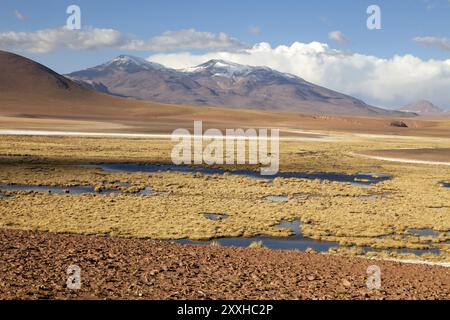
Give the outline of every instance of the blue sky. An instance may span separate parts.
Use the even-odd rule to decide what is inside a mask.
[[[206,46],[189,48],[172,46],[167,50],[151,50],[152,46],[128,51],[128,47],[112,44],[83,48],[67,48],[64,37],[49,50],[39,53],[26,46],[23,42],[11,44],[11,36],[2,42],[2,35],[13,31],[18,38],[19,32],[29,33],[32,37],[35,31],[62,28],[67,18],[66,9],[68,5],[75,4],[81,7],[83,31],[88,28],[113,29],[123,37],[147,41],[168,31],[193,30],[214,35],[223,33],[229,38],[250,46],[266,41],[273,48],[283,45],[290,46],[296,42],[307,44],[314,41],[327,44],[341,53],[357,54],[391,60],[395,55],[403,56],[409,54],[425,62],[431,59],[442,61],[449,59],[450,50],[438,45],[425,45],[412,40],[417,37],[431,37],[442,42],[450,38],[450,0],[444,0],[369,0],[327,0],[317,1],[281,0],[276,1],[246,0],[234,1],[194,0],[190,1],[156,0],[149,1],[137,0],[122,1],[50,0],[0,0],[0,49],[14,51],[38,61],[62,73],[66,73],[99,64],[121,53],[127,53],[143,57],[154,56],[157,61],[171,63],[169,53],[188,52],[199,57],[185,62],[196,61],[207,52],[228,51]],[[378,103],[404,103],[403,98],[394,99],[395,93],[389,98],[377,98],[375,93],[369,95],[318,79],[308,79],[345,91]],[[375,3],[382,9],[382,30],[368,30],[366,26],[367,6]],[[348,41],[341,43],[328,38],[331,31],[339,31]],[[290,70],[286,64],[277,63],[283,71],[298,73],[303,70]],[[440,104],[446,102],[447,97],[439,97]]]
[[[423,58],[447,58],[449,53],[436,48],[424,47],[412,41],[413,37],[431,35],[439,37],[450,37],[450,2],[446,0],[412,0],[388,1],[342,0],[302,1],[296,0],[274,1],[247,0],[235,1],[194,0],[190,1],[156,0],[149,1],[133,0],[126,2],[98,0],[94,1],[28,0],[1,0],[0,5],[0,32],[11,31],[30,31],[57,27],[64,25],[67,17],[66,9],[69,4],[78,4],[82,11],[82,25],[103,28],[111,28],[143,38],[150,38],[166,31],[193,28],[200,31],[223,32],[244,42],[253,43],[264,41],[274,45],[289,44],[295,41],[307,42],[314,41],[329,42],[328,33],[333,30],[340,30],[352,40],[345,45],[333,44],[336,47],[355,52],[387,57],[397,54],[411,53]],[[91,65],[109,58],[123,51],[110,49],[71,53],[64,50],[48,55],[26,54],[53,67],[60,72],[66,72]],[[366,7],[371,4],[378,4],[382,10],[382,30],[369,31],[366,27]],[[26,21],[19,20],[15,15],[16,9],[27,17]],[[247,30],[251,27],[257,27],[261,30],[259,34],[252,34]],[[134,52],[135,55],[146,56],[146,52]]]

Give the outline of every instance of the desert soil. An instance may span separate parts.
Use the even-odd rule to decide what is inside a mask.
[[[185,246],[164,242],[35,232],[29,231],[0,230],[0,299],[243,299],[450,299],[450,268],[354,258],[308,253],[272,251],[265,249],[240,249],[234,248]],[[372,291],[367,290],[367,267],[377,265],[381,268],[382,286],[380,290]],[[81,290],[69,290],[66,285],[68,265],[78,265],[81,269]]]
[[[421,148],[419,149],[403,149],[381,150],[368,151],[363,154],[370,156],[410,160],[437,162],[446,162],[450,163],[450,148]]]

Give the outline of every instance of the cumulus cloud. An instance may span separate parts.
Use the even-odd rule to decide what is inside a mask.
[[[16,17],[18,19],[22,21],[26,21],[27,19],[27,17],[19,11],[17,9],[16,11],[15,9],[14,14]]]
[[[233,38],[224,33],[201,32],[194,29],[183,29],[185,30],[173,31],[168,31],[147,41],[143,40],[131,40],[125,47],[131,50],[139,50],[160,52],[178,50],[196,49],[219,50],[238,50],[250,47],[248,45]]]
[[[54,51],[61,48],[65,48],[83,50],[89,50],[103,48],[116,48],[126,50],[162,52],[181,50],[197,49],[212,50],[229,50],[231,51],[249,48],[249,46],[223,33],[219,33],[201,32],[194,29],[190,29],[175,31],[169,31],[148,40],[142,40],[131,37],[113,29],[88,28],[80,30],[70,30],[64,27],[59,28],[40,30],[32,32],[0,32],[0,48],[22,50],[37,53],[46,53]]]
[[[427,37],[415,37],[413,40],[417,43],[428,46],[436,46],[444,50],[450,50],[450,39],[443,37],[441,38],[429,36],[425,36]]]
[[[150,60],[175,68],[184,68],[199,64],[211,59],[222,59],[253,66],[267,66],[280,71],[295,74],[311,82],[364,99],[367,103],[387,107],[397,107],[421,99],[426,99],[444,107],[450,107],[450,60],[423,60],[412,55],[396,55],[387,59],[374,56],[355,53],[348,53],[331,48],[326,44],[317,42],[307,43],[294,42],[290,47],[284,45],[273,47],[267,43],[259,43],[248,49],[241,52],[225,52],[221,51],[202,54],[183,53],[155,54],[149,57]]]
[[[340,31],[333,31],[328,34],[329,39],[342,44],[348,42],[348,38]]]

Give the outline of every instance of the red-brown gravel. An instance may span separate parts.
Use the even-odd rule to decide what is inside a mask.
[[[0,230],[0,299],[7,299],[450,299],[450,268],[435,266],[406,264],[393,262],[304,253],[274,251],[263,249],[244,249],[207,246],[188,246],[143,240],[124,239],[6,230]],[[380,291],[369,292],[366,287],[367,267],[376,264],[382,269],[382,287]],[[82,285],[80,290],[70,290],[66,288],[67,270],[68,265],[79,265],[81,269]]]

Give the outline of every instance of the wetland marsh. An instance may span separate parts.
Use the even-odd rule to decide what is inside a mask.
[[[183,241],[189,243],[216,241],[221,245],[246,246],[255,241],[262,241],[266,247],[278,249],[311,249],[332,254],[445,261],[450,261],[450,192],[441,185],[450,178],[449,167],[414,164],[401,164],[357,157],[354,153],[385,148],[397,148],[444,147],[450,143],[447,139],[406,139],[357,137],[349,135],[344,139],[332,141],[283,141],[280,145],[280,173],[272,179],[260,178],[256,167],[176,167],[170,164],[170,142],[166,140],[142,139],[67,137],[31,137],[3,136],[0,141],[0,161],[2,169],[0,175],[0,227],[7,229],[30,230],[136,238]],[[301,226],[301,234],[285,224],[296,220]],[[226,215],[226,218],[209,219],[208,214]],[[427,232],[411,232],[414,230],[432,230]],[[29,189],[25,186],[36,186],[40,189]]]

